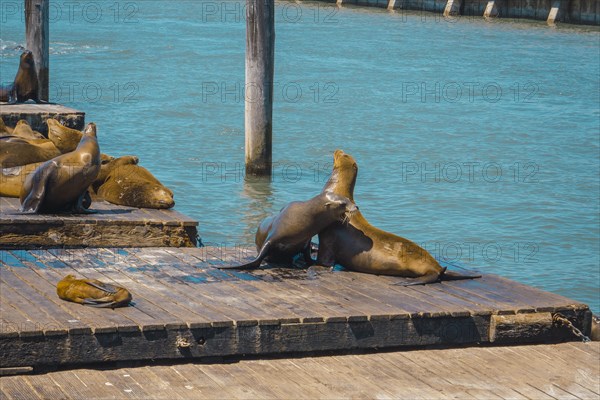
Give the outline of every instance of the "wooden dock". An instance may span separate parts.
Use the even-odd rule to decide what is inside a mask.
[[[495,343],[543,343],[578,339],[567,329],[552,322],[558,312],[589,335],[591,313],[586,305],[486,273],[482,279],[449,282],[418,287],[394,286],[401,278],[329,270],[323,267],[299,268],[265,268],[253,271],[218,270],[216,265],[240,262],[254,256],[240,249],[206,248],[109,248],[0,251],[0,365],[5,368],[131,360],[182,359],[213,356],[256,355],[355,349],[379,349],[402,346],[444,345],[449,346]],[[55,284],[67,274],[98,279],[124,286],[132,292],[135,306],[121,309],[96,309],[62,301],[55,294]]]
[[[600,342],[508,347],[476,347],[456,349],[422,350],[302,357],[229,360],[209,364],[200,363],[105,366],[101,369],[83,368],[51,372],[38,375],[25,375],[0,378],[0,399],[70,399],[74,400],[117,399],[340,399],[360,398],[369,399],[600,399]]]
[[[198,222],[173,210],[141,209],[116,205],[103,201],[94,201],[89,209],[97,211],[93,214],[55,214],[41,215],[23,214],[19,212],[19,199],[0,197],[0,249],[17,248],[90,247],[150,247],[154,246],[193,247],[197,245],[197,228]]]
[[[85,123],[85,113],[80,111],[56,104],[42,104],[28,103],[12,104],[0,103],[0,116],[4,121],[7,126],[14,127],[18,121],[22,119],[26,120],[33,129],[47,136],[47,125],[45,121],[49,118],[57,118],[66,126],[74,129],[83,130]]]

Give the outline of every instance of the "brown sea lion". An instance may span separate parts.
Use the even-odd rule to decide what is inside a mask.
[[[125,288],[104,283],[98,280],[92,279],[77,279],[72,275],[68,275],[57,283],[57,294],[61,299],[84,305],[101,308],[114,308],[128,306],[132,299],[130,292]]]
[[[18,121],[11,134],[25,139],[45,139],[47,140],[45,136],[38,131],[34,131],[26,120],[22,119]]]
[[[50,118],[46,121],[48,128],[48,137],[63,154],[74,150],[77,146],[83,134],[78,130],[63,126],[59,121]]]
[[[310,255],[311,247],[311,238],[333,223],[344,224],[358,209],[349,198],[331,192],[324,192],[307,201],[297,201],[289,203],[276,215],[268,217],[262,221],[257,230],[255,238],[258,254],[254,260],[246,264],[234,266],[218,266],[223,269],[245,269],[258,268],[263,260],[275,262],[291,263],[297,254],[302,253],[306,261],[312,265],[313,261]]]
[[[0,87],[0,102],[7,102],[11,104],[25,102],[28,100],[33,100],[37,103],[46,103],[40,99],[38,78],[35,68],[35,64],[32,51],[26,50],[20,55],[20,63],[18,71],[12,84],[7,86]]]
[[[0,169],[0,196],[9,197],[20,197],[22,187],[28,175],[35,171],[43,162],[8,168],[4,168]],[[101,171],[94,183],[102,179],[102,183],[106,177],[109,163],[114,162],[117,160],[122,163],[137,163],[137,157],[129,156],[116,159],[105,154],[101,154]],[[93,188],[94,184],[92,184],[89,188]]]
[[[13,128],[6,126],[3,119],[0,116],[0,135],[12,135],[13,131]]]
[[[88,189],[100,172],[100,153],[96,133],[96,127],[95,123],[89,123],[80,142],[75,151],[60,155],[40,165],[32,174],[28,175],[23,185],[20,198],[22,212],[49,212],[72,211],[84,213],[91,202]]]
[[[122,163],[115,163],[103,182],[97,186],[96,192],[99,197],[114,204],[142,208],[167,209],[174,206],[173,192],[165,186],[146,169],[138,165],[120,162]]]
[[[348,269],[365,273],[400,276],[416,279],[403,285],[416,285],[451,280],[479,278],[481,275],[461,275],[457,273],[448,271],[437,262],[426,250],[409,240],[374,227],[363,216],[359,210],[352,215],[348,224],[333,224],[319,234],[318,264],[328,266],[339,264]],[[326,184],[323,191],[331,191],[354,201],[353,194],[358,171],[358,167],[354,158],[340,150],[336,150],[334,154],[334,165],[331,177]]]
[[[9,168],[39,162],[46,161],[58,156],[61,154],[52,142],[47,139],[36,139],[30,140],[15,136],[0,136],[0,167],[5,168]]]

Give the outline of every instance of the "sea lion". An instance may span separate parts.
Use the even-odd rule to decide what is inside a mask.
[[[166,187],[146,169],[133,163],[128,163],[124,160],[123,162],[115,162],[107,174],[105,180],[98,185],[97,182],[93,185],[97,187],[95,191],[99,197],[111,203],[126,206],[142,208],[165,209],[172,208],[175,204],[172,191]]]
[[[30,140],[15,136],[0,136],[0,166],[4,168],[9,168],[38,162],[47,161],[62,154],[49,139],[36,139]]]
[[[40,165],[32,174],[28,175],[23,185],[20,196],[21,212],[47,212],[72,211],[84,213],[91,202],[88,187],[94,182],[100,171],[100,154],[96,132],[96,127],[95,123],[88,123],[80,142],[75,151],[60,155]]]
[[[43,164],[41,161],[37,163],[30,164],[8,168],[4,168],[0,169],[0,196],[9,197],[15,197],[19,199],[22,187],[28,175],[34,172],[39,166]],[[116,159],[113,157],[105,154],[101,154],[101,170],[96,180],[90,187],[90,190],[98,180],[105,179],[109,167],[108,165],[114,162],[129,163],[137,163],[137,157],[129,156],[123,157]],[[101,177],[104,173],[104,178]]]
[[[27,121],[22,119],[18,121],[11,134],[25,139],[48,139],[44,135],[37,131],[33,130]]]
[[[258,227],[255,238],[258,254],[254,260],[246,264],[233,266],[218,266],[223,269],[247,269],[258,268],[263,260],[274,262],[290,263],[297,254],[302,253],[309,264],[313,263],[310,253],[312,237],[333,223],[344,224],[358,209],[352,201],[346,197],[330,192],[324,192],[307,201],[297,201],[289,203],[276,215],[265,218]]]
[[[37,103],[46,103],[40,99],[38,78],[35,68],[35,64],[32,51],[26,50],[21,54],[19,68],[15,77],[13,84],[0,87],[0,102],[7,102],[10,104],[26,102],[28,100],[33,100]]]
[[[48,137],[63,154],[74,150],[77,146],[83,134],[78,130],[64,126],[57,120],[50,118],[46,120],[48,128]]]
[[[64,300],[99,308],[110,308],[123,307],[129,305],[132,299],[130,292],[125,288],[104,283],[98,280],[92,279],[77,279],[70,274],[57,283],[57,295]]]
[[[399,283],[405,285],[416,285],[451,280],[479,278],[481,275],[461,275],[457,273],[448,271],[437,262],[426,250],[409,240],[374,227],[365,219],[361,212],[352,213],[348,224],[333,224],[319,233],[319,243],[317,264],[328,266],[339,264],[348,269],[365,273],[400,276],[415,279],[408,283]],[[332,174],[322,191],[331,191],[354,201],[353,194],[358,171],[358,167],[354,158],[340,150],[336,150],[334,154],[334,164]]]
[[[0,116],[0,135],[12,135],[13,131],[13,128],[6,126],[3,119]]]

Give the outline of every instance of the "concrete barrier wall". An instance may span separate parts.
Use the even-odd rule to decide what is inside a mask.
[[[490,11],[489,16],[492,17],[542,20],[546,20],[550,23],[557,22],[565,22],[575,24],[600,25],[600,0],[325,0],[325,2],[346,5],[353,5],[401,10],[424,11],[438,13],[443,13],[450,2],[455,3],[446,12],[451,12],[452,15],[475,16],[484,16],[487,7]]]

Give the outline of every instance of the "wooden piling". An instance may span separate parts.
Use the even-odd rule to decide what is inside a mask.
[[[246,7],[246,46],[245,125],[245,152],[246,174],[256,176],[267,176],[271,175],[272,153],[272,119],[275,33],[274,22],[274,0],[247,0]]]
[[[33,53],[40,91],[40,99],[44,101],[49,101],[49,0],[25,0],[26,41],[27,49]]]

